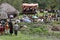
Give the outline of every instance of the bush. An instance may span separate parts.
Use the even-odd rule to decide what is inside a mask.
[[[23,24],[27,26],[28,28],[23,31],[21,31],[22,33],[27,34],[27,33],[32,34],[39,34],[37,35],[44,34],[48,34],[48,29],[46,25],[44,24],[32,23],[22,23],[23,26]]]

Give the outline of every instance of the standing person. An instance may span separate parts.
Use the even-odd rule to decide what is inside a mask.
[[[9,23],[9,26],[10,30],[9,31],[12,36],[13,32],[13,25],[11,20],[7,23]]]
[[[15,22],[13,29],[14,27],[14,33],[17,37],[19,27],[20,26],[16,23]]]
[[[8,22],[6,22],[5,29],[5,33],[8,34],[9,32],[9,27]]]
[[[3,20],[2,19],[1,23],[3,27],[3,31],[5,34],[5,21]]]
[[[3,27],[1,23],[0,26],[0,32],[2,36],[4,29],[3,31]]]

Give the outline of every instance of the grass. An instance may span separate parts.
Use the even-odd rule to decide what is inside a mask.
[[[26,35],[19,32],[18,35],[19,36],[11,35],[13,36],[9,35],[11,36],[7,35],[0,36],[0,40],[59,40],[57,38],[53,37],[48,37],[35,35]]]
[[[13,33],[12,37],[11,35],[4,35],[0,36],[0,40],[60,40],[59,38],[60,38],[59,34],[60,36],[60,33],[56,32],[55,34],[55,31],[53,35],[55,36],[49,36],[39,35],[35,34],[37,35],[33,35],[21,33],[21,30],[16,37]],[[28,23],[25,23],[26,25],[32,26],[33,24],[32,25]],[[58,34],[58,35],[57,36],[57,34]],[[23,23],[23,24],[24,24],[24,23]]]
[[[30,35],[30,34],[28,34],[28,30],[26,34],[23,33],[21,33],[21,31],[18,33],[18,35],[16,36],[14,34],[11,36],[11,35],[2,35],[2,36],[0,36],[0,40],[60,40],[59,38],[60,38],[59,34],[60,35],[60,33],[58,33],[58,35],[57,35],[57,32],[53,34],[56,35],[57,37],[54,36],[44,36],[44,35],[42,36],[37,34],[36,35]],[[39,23],[35,23],[34,24],[32,23],[30,24],[30,23],[20,23],[21,26],[22,24],[27,25],[30,28],[34,29],[35,26],[39,26],[40,25],[41,28],[43,26],[44,27],[44,26],[48,26],[46,24],[43,24],[41,25],[41,23],[40,24]],[[58,22],[52,22],[53,25],[58,24]],[[42,16],[43,15],[42,13],[37,16]],[[21,19],[22,15],[19,16]],[[37,29],[33,30],[34,31],[37,30]],[[36,25],[36,24],[39,24],[39,25]],[[39,27],[38,27],[38,30],[39,30]],[[59,38],[58,37],[59,37]]]

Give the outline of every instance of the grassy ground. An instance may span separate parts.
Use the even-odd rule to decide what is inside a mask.
[[[57,37],[54,36],[45,36],[44,35],[42,36],[41,35],[39,36],[39,35],[31,35],[30,34],[28,35],[28,34],[24,34],[20,32],[18,34],[16,37],[14,34],[11,36],[11,35],[2,35],[2,36],[0,36],[0,40],[60,40],[60,39],[59,39],[60,38],[60,36],[59,36],[59,38],[58,38],[58,35],[60,35],[60,33],[57,35],[57,32],[54,35],[56,34]],[[33,27],[34,24],[22,23],[21,24],[26,24],[27,26],[29,26],[29,27]],[[54,22],[52,24],[56,24],[57,22]],[[22,15],[19,16],[21,19]],[[42,16],[43,14],[37,16]],[[47,24],[43,24],[43,26]],[[39,24],[38,22],[37,24]],[[27,33],[29,32],[27,31]],[[34,29],[34,28],[31,28]],[[35,30],[32,30],[35,31]],[[42,24],[40,23],[40,24]],[[60,25],[60,24],[59,24]],[[36,25],[37,26],[37,25]],[[35,27],[35,26],[34,27]],[[42,27],[42,26],[41,27]]]
[[[33,36],[34,35],[29,35],[21,34],[19,31],[18,36],[12,35],[13,36],[9,35],[11,36],[7,35],[0,36],[0,40],[60,40],[54,37],[48,37],[35,35]]]

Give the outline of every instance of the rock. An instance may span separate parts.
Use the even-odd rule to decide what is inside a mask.
[[[54,31],[60,31],[60,26],[56,25],[57,26],[53,26],[52,29]]]

